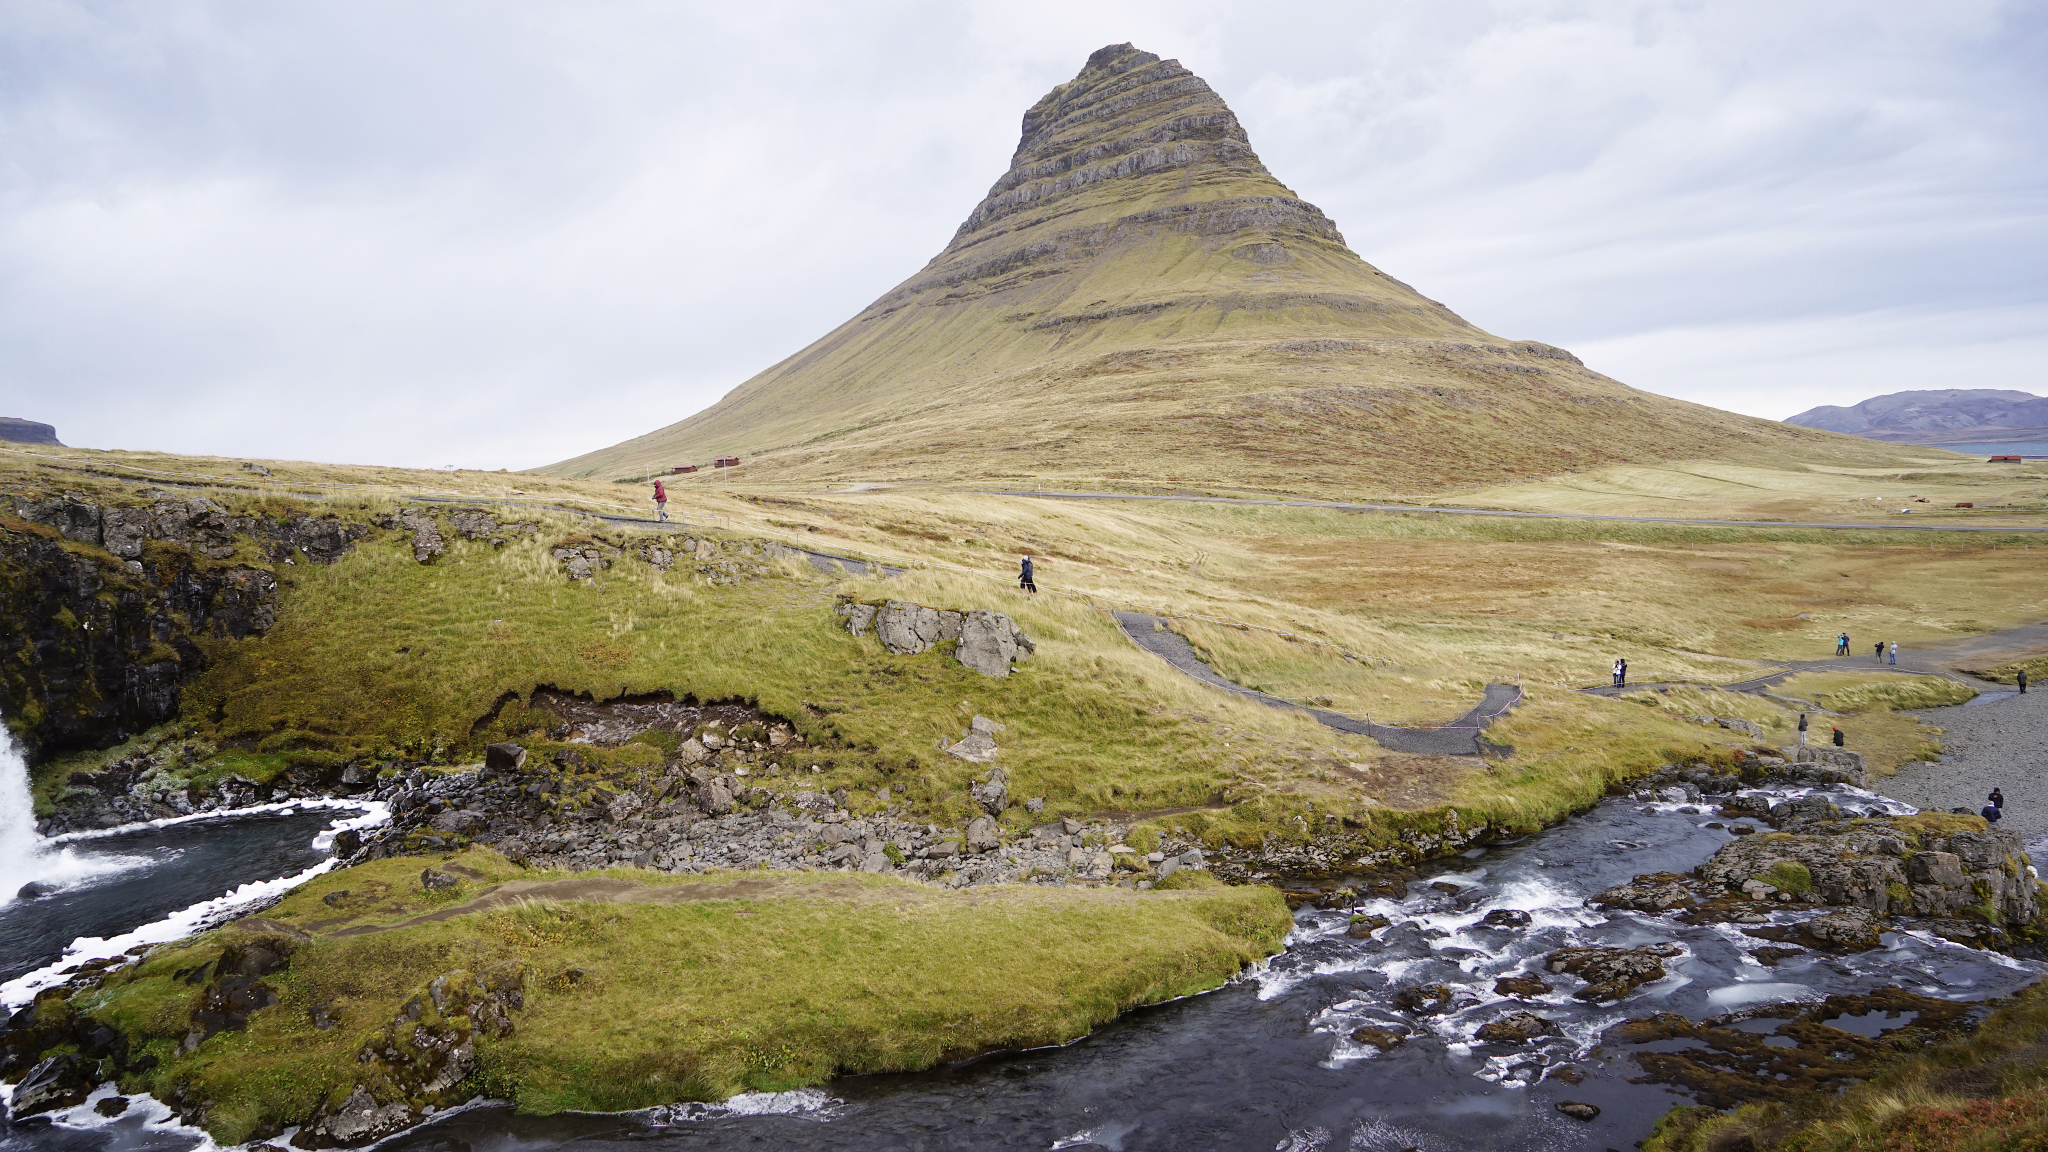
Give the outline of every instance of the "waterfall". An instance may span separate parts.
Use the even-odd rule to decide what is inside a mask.
[[[36,833],[29,774],[23,752],[4,725],[0,723],[0,906],[14,901],[23,885],[37,880],[63,888],[93,875],[120,870],[141,862],[128,856],[88,855],[67,846],[53,845]]]
[[[46,852],[36,833],[28,771],[22,752],[9,731],[0,724],[0,904],[12,900],[22,885],[36,878],[46,859]]]

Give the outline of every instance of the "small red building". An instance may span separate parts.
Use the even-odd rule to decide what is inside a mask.
[[[681,465],[672,467],[672,474],[684,474],[697,472],[698,465]]]
[[[2023,458],[2018,455],[1994,455],[1989,458],[1988,462],[1995,463],[2017,463],[2022,462]]]
[[[736,456],[724,456],[716,458],[715,467],[721,468],[737,467],[740,463],[740,458]]]

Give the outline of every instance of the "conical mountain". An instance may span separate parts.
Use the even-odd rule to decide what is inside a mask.
[[[1853,441],[1638,392],[1591,371],[1559,348],[1495,338],[1355,256],[1331,221],[1269,173],[1223,99],[1179,63],[1124,45],[1107,46],[1026,112],[1012,165],[926,267],[815,343],[742,384],[711,407],[664,429],[541,470],[569,476],[626,477],[741,454],[749,478],[1122,480],[1423,491],[1622,461],[1741,455],[1792,447],[1838,455]]]

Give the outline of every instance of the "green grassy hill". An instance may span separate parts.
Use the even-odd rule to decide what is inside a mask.
[[[1559,348],[1495,337],[1355,256],[1331,221],[1266,170],[1227,105],[1186,68],[1124,44],[1103,49],[1027,112],[1014,162],[931,263],[820,340],[742,384],[709,409],[667,427],[539,470],[564,477],[621,478],[739,453],[750,478],[1165,480],[1318,490],[1369,487],[1406,492],[1519,479],[1619,462],[1800,457],[1885,468],[1899,449],[1640,393],[1593,371]]]

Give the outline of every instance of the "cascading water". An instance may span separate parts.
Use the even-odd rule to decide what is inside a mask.
[[[29,774],[24,755],[11,734],[0,723],[0,905],[18,899],[24,887],[32,883],[59,889],[91,876],[130,866],[140,862],[128,857],[88,856],[66,846],[53,846],[36,833]]]
[[[28,882],[42,853],[34,827],[34,817],[26,762],[11,736],[0,727],[0,901],[13,898],[20,885]]]

